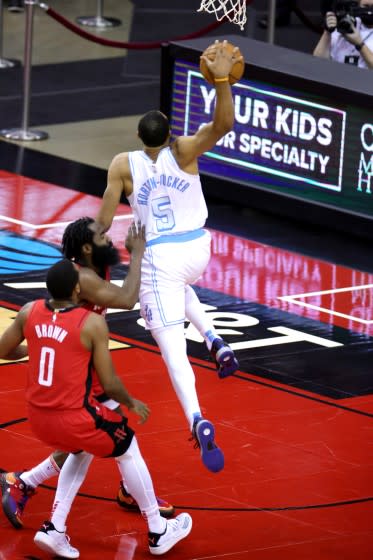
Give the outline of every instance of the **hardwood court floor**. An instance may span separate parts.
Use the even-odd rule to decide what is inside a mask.
[[[152,413],[146,425],[138,427],[130,414],[144,456],[151,470],[157,494],[173,503],[178,511],[189,511],[194,523],[191,535],[166,556],[186,560],[214,558],[235,559],[276,559],[367,560],[372,557],[373,455],[371,448],[373,407],[371,366],[372,336],[372,270],[362,266],[364,243],[353,243],[355,252],[343,262],[337,248],[353,242],[322,230],[316,237],[329,240],[329,253],[298,225],[291,226],[264,216],[259,218],[212,202],[213,211],[209,224],[213,238],[211,263],[195,289],[225,338],[233,345],[240,361],[240,371],[229,379],[219,380],[203,343],[190,325],[186,324],[188,351],[195,370],[199,395],[204,414],[215,423],[218,443],[224,450],[227,466],[216,476],[205,470],[189,437],[187,426],[155,344],[143,328],[137,310],[108,314],[115,366],[132,393],[149,403]],[[57,259],[62,232],[68,222],[84,214],[95,214],[101,199],[42,180],[49,163],[45,157],[39,180],[4,171],[0,172],[1,206],[0,220],[1,322],[3,328],[14,316],[15,310],[24,302],[44,295],[43,280],[48,259]],[[68,533],[83,558],[126,560],[148,558],[145,523],[139,515],[120,510],[115,501],[119,478],[116,467],[111,460],[95,460],[68,519]],[[52,451],[35,439],[28,426],[23,395],[26,363],[3,363],[0,367],[2,381],[0,395],[0,468],[5,471],[27,469],[46,457]],[[56,479],[49,481],[27,505],[24,530],[17,531],[10,527],[3,514],[0,518],[0,559],[9,560],[48,558],[33,545],[33,535],[50,512]],[[131,216],[129,207],[122,204],[111,232],[116,245],[121,243]],[[126,269],[127,255],[122,250],[122,265],[113,270],[113,280],[121,280]],[[291,249],[303,237],[305,252]],[[291,227],[297,228],[297,240],[292,242]],[[56,170],[56,159],[50,160]]]

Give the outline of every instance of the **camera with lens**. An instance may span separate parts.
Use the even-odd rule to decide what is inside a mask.
[[[373,7],[360,7],[358,1],[354,0],[335,0],[332,9],[336,16],[337,22],[336,30],[342,34],[353,33],[356,22],[356,17],[360,17],[364,25],[371,26],[373,25]]]
[[[336,30],[342,34],[346,34],[353,33],[356,22],[356,17],[360,10],[359,6],[359,2],[355,0],[338,0],[335,2],[335,6],[333,10],[336,16],[337,20],[337,25]]]

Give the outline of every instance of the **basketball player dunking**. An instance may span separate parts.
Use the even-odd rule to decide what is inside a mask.
[[[207,216],[207,209],[200,182],[197,158],[205,152],[213,148],[217,141],[233,128],[234,114],[232,95],[228,77],[233,65],[241,58],[237,50],[229,50],[225,41],[212,45],[215,56],[213,60],[203,57],[214,78],[216,93],[216,104],[212,121],[198,130],[193,136],[179,137],[170,145],[170,129],[167,117],[159,111],[152,111],[143,116],[138,125],[138,134],[143,144],[142,150],[116,155],[109,167],[107,185],[96,221],[105,232],[109,228],[123,191],[131,206],[136,219],[145,225],[146,237],[146,247],[141,268],[140,302],[141,313],[146,325],[159,346],[173,385],[195,440],[200,449],[203,463],[211,472],[219,472],[224,466],[224,455],[215,442],[215,432],[213,424],[202,416],[195,385],[195,376],[187,355],[184,324],[186,318],[191,321],[204,338],[217,366],[219,377],[226,377],[238,370],[238,363],[231,348],[219,337],[191,286],[205,270],[210,258],[210,234],[204,227]]]

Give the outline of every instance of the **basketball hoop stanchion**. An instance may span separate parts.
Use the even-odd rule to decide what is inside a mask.
[[[268,20],[267,35],[267,42],[271,44],[274,44],[275,29],[276,11],[276,0],[269,0],[269,6],[268,17],[267,22]]]
[[[4,137],[11,140],[26,141],[42,140],[48,138],[48,134],[46,132],[35,130],[34,131],[28,130],[28,126],[30,102],[31,80],[32,37],[33,33],[33,9],[35,4],[38,4],[38,0],[25,0],[26,16],[26,26],[24,56],[24,86],[23,111],[22,128],[18,129],[6,129],[0,130],[0,136]]]
[[[80,25],[98,28],[103,29],[115,27],[121,25],[121,20],[114,18],[109,18],[103,17],[103,0],[97,0],[97,9],[96,16],[81,16],[75,19]]]
[[[18,60],[11,59],[7,59],[3,57],[3,4],[2,0],[0,0],[0,69],[12,68],[21,64]]]

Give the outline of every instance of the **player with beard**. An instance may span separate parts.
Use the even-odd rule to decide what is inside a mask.
[[[141,262],[145,246],[145,229],[141,224],[131,224],[125,242],[125,246],[130,255],[130,266],[121,287],[110,282],[110,267],[120,263],[119,252],[107,234],[96,231],[94,220],[89,217],[83,217],[71,223],[66,227],[62,241],[62,253],[79,266],[80,301],[84,307],[104,316],[107,308],[132,309],[137,302],[139,289]],[[20,472],[10,472],[0,475],[0,485],[2,492],[2,504],[5,515],[15,528],[23,528],[23,512],[28,499],[34,495],[36,487],[48,479],[60,474],[54,503],[60,505],[55,508],[53,515],[58,518],[59,509],[66,507],[66,489],[71,487],[71,480],[75,478],[76,457],[60,451],[55,451],[48,458],[28,471]],[[139,511],[137,503],[127,490],[125,482],[121,481],[117,497],[118,504],[128,510]],[[95,398],[110,409],[123,414],[119,404],[106,396],[96,376],[93,382]],[[174,510],[173,506],[161,498],[157,498],[161,516],[166,518],[172,517]],[[81,468],[87,471],[91,461],[87,462]]]

